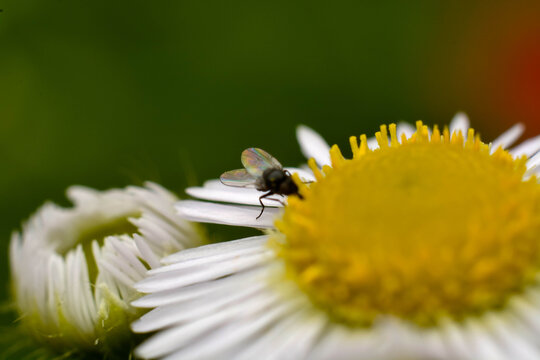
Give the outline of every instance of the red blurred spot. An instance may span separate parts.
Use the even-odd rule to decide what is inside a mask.
[[[503,64],[501,78],[502,80],[501,87],[507,108],[515,115],[515,119],[526,122],[529,129],[536,132],[540,131],[540,33],[533,36],[519,39],[508,47],[501,49],[507,51],[502,54]]]

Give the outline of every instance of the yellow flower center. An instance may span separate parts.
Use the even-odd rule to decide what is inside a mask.
[[[354,326],[366,326],[382,315],[392,315],[426,326],[435,325],[443,316],[458,319],[503,307],[509,298],[535,282],[540,268],[540,187],[535,177],[525,180],[526,158],[515,159],[501,148],[490,154],[490,146],[481,142],[471,128],[466,141],[461,133],[450,134],[447,129],[442,133],[435,127],[432,137],[428,135],[428,129],[419,122],[415,134],[398,142],[395,125],[390,125],[390,140],[385,125],[376,135],[381,149],[370,151],[367,146],[366,137],[362,135],[360,145],[355,137],[351,138],[353,160],[344,159],[336,145],[331,149],[332,167],[325,167],[321,173],[311,159],[310,164],[318,181],[306,185],[297,180],[303,199],[291,197],[282,219],[275,223],[283,236],[276,238],[279,251],[289,273],[317,306],[328,312],[334,320]]]

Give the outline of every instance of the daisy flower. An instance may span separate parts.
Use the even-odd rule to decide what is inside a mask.
[[[67,196],[75,206],[66,209],[52,203],[45,203],[23,226],[22,231],[13,234],[10,245],[12,287],[22,326],[38,340],[60,350],[79,349],[108,352],[123,344],[132,335],[128,325],[140,313],[129,304],[141,295],[133,288],[133,284],[143,279],[147,270],[158,266],[160,258],[186,248],[201,245],[201,237],[194,226],[176,214],[173,205],[178,198],[156,184],[148,182],[144,188],[132,187],[101,192],[86,187],[74,186],[67,189]]]
[[[540,136],[512,147],[524,129],[518,124],[491,143],[483,143],[461,113],[445,129],[430,129],[418,121],[416,128],[403,124],[383,126],[372,141],[364,135],[350,138],[352,156],[346,159],[337,145],[329,148],[322,138],[304,126],[299,128],[298,137],[315,181],[307,184],[294,175],[301,197],[290,195],[286,207],[267,209],[258,221],[259,207],[184,200],[176,205],[180,214],[191,220],[268,229],[264,235],[186,250],[165,258],[162,267],[149,271],[149,277],[135,285],[139,291],[150,294],[135,301],[134,306],[153,309],[131,325],[134,332],[158,332],[135,351],[142,358],[191,359],[485,359],[540,359],[540,186],[536,177],[540,160]],[[219,186],[218,181],[210,181],[200,188],[187,189],[189,194],[203,199],[256,205],[261,192]]]

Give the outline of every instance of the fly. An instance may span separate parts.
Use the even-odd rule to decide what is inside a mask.
[[[231,170],[224,173],[220,176],[220,180],[224,185],[238,187],[254,187],[259,191],[267,192],[259,197],[259,201],[262,207],[261,212],[256,219],[260,218],[264,212],[265,206],[261,200],[275,194],[283,196],[290,195],[296,195],[302,198],[298,191],[297,185],[295,184],[289,171],[284,169],[280,162],[264,150],[257,148],[248,148],[242,152],[241,159],[244,169]],[[280,201],[275,199],[272,200]]]

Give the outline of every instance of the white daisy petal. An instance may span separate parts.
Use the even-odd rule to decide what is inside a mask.
[[[287,332],[282,333],[280,341],[270,348],[267,348],[268,352],[276,359],[289,357],[297,359],[307,358],[318,338],[324,329],[327,321],[323,316],[311,314],[303,314],[305,318],[297,319],[295,324],[290,327]],[[300,310],[296,309],[298,314]]]
[[[318,359],[322,360],[336,357],[342,359],[391,359],[391,357],[384,355],[390,352],[394,344],[395,338],[380,337],[376,334],[365,331],[360,331],[353,333],[342,327],[331,326],[326,331],[324,335],[314,347],[309,355],[309,359]]]
[[[540,153],[537,153],[537,154],[533,156],[528,160],[527,165],[528,171],[533,172],[538,172],[538,168],[540,164]]]
[[[275,296],[264,296],[259,299],[255,298],[248,303],[242,303],[231,306],[218,312],[214,312],[193,322],[188,323],[182,326],[174,327],[159,334],[151,338],[136,349],[136,354],[142,358],[157,357],[163,356],[188,344],[193,343],[200,339],[202,335],[220,327],[223,324],[236,318],[240,315],[254,313],[258,312],[272,304],[276,304],[279,298]],[[198,356],[205,356],[201,354]]]
[[[508,323],[503,321],[500,317],[490,313],[486,318],[486,321],[494,332],[494,335],[499,343],[503,344],[509,354],[509,358],[515,359],[532,360],[536,360],[540,358],[540,353],[539,349],[535,349],[533,345],[519,336],[519,334],[512,331]]]
[[[149,308],[178,303],[204,297],[216,297],[224,291],[230,291],[230,286],[238,283],[244,280],[249,280],[261,276],[266,269],[265,270],[264,266],[248,270],[234,277],[225,277],[214,281],[197,283],[186,287],[170,289],[153,293],[138,299],[131,303],[134,307]]]
[[[64,273],[62,266],[62,262],[60,258],[56,256],[49,257],[48,270],[48,276],[51,280],[48,285],[47,291],[48,297],[46,301],[48,308],[44,311],[50,315],[51,320],[55,326],[59,325],[58,315],[56,311],[58,295],[64,292]]]
[[[186,286],[209,280],[218,278],[229,275],[237,271],[248,269],[258,266],[270,260],[273,255],[269,250],[265,252],[254,254],[240,258],[235,258],[223,264],[219,263],[212,264],[203,268],[203,271],[198,271],[186,272],[184,269],[180,270],[173,270],[165,276],[152,278],[148,278],[137,283],[136,288],[141,292],[147,293],[165,290],[178,287]]]
[[[331,164],[329,153],[330,147],[322,137],[312,129],[304,125],[299,125],[296,132],[298,141],[303,154],[307,159],[314,158],[320,168],[325,165],[329,165]]]
[[[296,359],[305,358],[307,352],[304,347],[300,347],[290,346],[289,342],[293,341],[300,345],[302,344],[301,338],[312,341],[321,330],[324,323],[323,318],[318,318],[319,322],[315,323],[306,320],[306,314],[301,311],[296,311],[263,332],[239,349],[237,358],[247,360],[255,358],[261,354],[265,354],[269,357],[278,358],[284,358],[288,356]],[[296,336],[292,336],[296,331],[301,332]],[[280,354],[280,351],[285,351],[285,354]],[[295,353],[290,353],[292,348]]]
[[[315,178],[313,174],[309,168],[308,169],[293,167],[284,167],[284,169],[288,171],[292,174],[293,174],[297,173],[300,178],[303,182],[310,182],[315,181]]]
[[[530,157],[537,153],[540,149],[540,135],[535,137],[527,140],[523,142],[517,146],[511,149],[510,152],[513,156],[517,157],[524,156]]]
[[[450,132],[452,133],[454,132],[461,131],[464,137],[465,136],[466,138],[470,124],[469,119],[466,114],[462,112],[458,112],[454,117],[450,123],[449,128]]]
[[[146,267],[140,260],[140,251],[129,236],[121,236],[119,237],[106,237],[105,242],[109,241],[116,254],[115,259],[117,264],[123,268],[126,273],[129,273],[132,278],[139,279],[145,275],[147,271]]]
[[[525,129],[525,125],[518,123],[513,126],[494,140],[491,145],[492,147],[492,151],[494,151],[501,146],[503,149],[507,149],[509,147],[518,140],[520,136],[524,133]]]
[[[260,202],[259,199],[264,193],[253,188],[236,188],[224,185],[218,180],[210,180],[205,183],[203,187],[190,187],[185,190],[187,194],[193,197],[205,200],[251,205],[255,205],[260,206]],[[273,207],[279,207],[283,206],[281,202],[270,200],[272,199],[263,199],[264,206]],[[274,195],[275,198],[283,201],[284,198],[278,195]]]
[[[266,208],[258,220],[257,218],[261,212],[261,207],[235,206],[201,202],[199,201],[185,200],[177,203],[176,208],[179,214],[186,219],[191,221],[229,225],[250,227],[257,228],[272,228],[275,216],[277,215],[279,210],[275,208]]]
[[[161,332],[141,345],[136,350],[137,356],[143,358],[153,358],[162,357],[172,352],[185,345],[197,340],[207,332],[219,326],[225,322],[233,318],[240,313],[240,309],[236,308],[231,308],[224,311],[215,312],[213,316],[206,317],[194,322],[189,323],[186,327],[174,327]],[[136,323],[134,330],[136,332]]]
[[[445,358],[449,352],[444,341],[443,335],[441,331],[437,329],[426,333],[421,335],[426,340],[423,342],[418,341],[418,333],[412,345],[414,346],[413,354],[425,354],[425,357],[428,358],[438,359]],[[426,346],[422,346],[423,343]]]
[[[264,288],[264,284],[258,284],[235,292],[221,292],[219,297],[215,298],[204,297],[193,300],[188,300],[168,305],[162,306],[145,314],[138,320],[132,324],[133,330],[137,332],[151,332],[163,328],[168,327],[176,323],[180,323],[213,313],[224,306],[234,303],[240,303],[248,297],[255,296]]]
[[[525,330],[528,335],[527,337],[534,343],[540,346],[537,335],[540,331],[540,308],[534,304],[530,302],[525,298],[515,298],[512,302],[516,310],[516,314],[517,320]]]
[[[159,258],[152,250],[148,244],[146,243],[144,238],[138,234],[134,234],[133,237],[136,245],[140,252],[141,258],[149,265],[151,269],[156,268],[160,266]]]
[[[403,134],[409,139],[416,130],[416,128],[410,124],[405,122],[401,122],[397,124],[397,133],[398,139],[402,139],[401,138]]]
[[[202,351],[206,352],[205,357],[214,359],[221,356],[225,358],[234,357],[238,350],[244,348],[249,341],[255,338],[258,334],[277,320],[285,317],[298,309],[290,303],[274,303],[272,307],[261,308],[259,304],[256,308],[250,308],[254,313],[243,311],[238,318],[233,324],[229,324],[208,335],[201,341],[166,358],[169,359],[199,359]],[[253,309],[257,310],[258,315],[255,320],[251,317],[255,315]],[[272,354],[267,354],[269,358],[281,358]],[[208,344],[213,345],[208,349]],[[234,336],[231,335],[234,330]]]
[[[367,139],[367,144],[369,149],[374,150],[378,149],[379,147],[378,140],[374,137],[372,137]]]
[[[264,249],[264,246],[268,240],[268,236],[264,235],[262,236],[257,236],[215,244],[201,246],[172,254],[162,259],[162,264],[170,264],[174,266],[175,263],[179,263],[183,261],[190,261],[196,259],[205,258],[209,256],[213,257],[214,256],[223,254],[225,250],[231,250],[232,252],[241,251],[254,248],[260,249]],[[162,272],[167,271],[168,267],[163,267],[163,268],[150,271],[149,274],[151,275]]]
[[[470,347],[469,350],[474,356],[470,358],[479,359],[507,360],[509,359],[501,344],[496,341],[491,334],[486,331],[476,321],[469,321],[466,326],[468,331],[467,335],[468,335],[467,341]]]
[[[219,251],[209,250],[203,255],[186,260],[187,257],[181,256],[183,257],[177,256],[176,258],[184,259],[184,261],[176,262],[166,266],[149,271],[148,274],[151,275],[199,266],[207,266],[212,264],[218,262],[238,257],[244,257],[261,253],[266,252],[267,248],[264,246],[267,241],[267,236],[260,236],[240,240],[250,245],[248,246],[236,246],[235,249],[227,252],[222,251],[223,247]],[[215,252],[215,254],[211,256],[210,252]],[[166,261],[170,262],[170,255]],[[176,254],[179,255],[183,255],[182,252]],[[200,248],[205,248],[205,246],[201,246]],[[228,244],[231,242],[228,242],[224,244]],[[228,248],[225,245],[224,248]]]
[[[471,357],[469,345],[466,339],[467,335],[462,327],[449,319],[443,319],[440,329],[447,347],[447,358],[452,359],[452,358],[459,359],[471,359]]]

